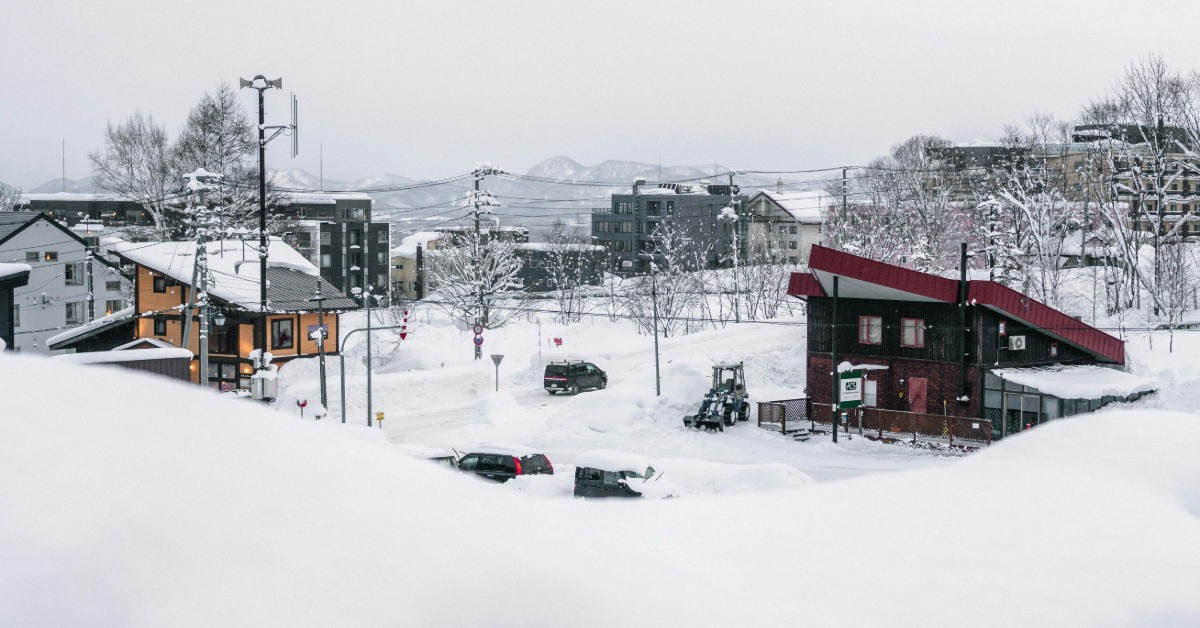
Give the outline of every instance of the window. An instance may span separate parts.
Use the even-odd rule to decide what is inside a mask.
[[[65,304],[66,325],[77,325],[83,323],[83,316],[84,302],[69,302]]]
[[[322,253],[320,256],[320,265],[323,267],[327,267],[331,266],[331,254],[327,253]]]
[[[14,327],[21,327],[20,314],[20,304],[13,304],[13,323]]]
[[[376,286],[386,286],[388,282],[388,275],[385,273],[381,273],[377,275],[377,279]]]
[[[1058,357],[1058,342],[1051,342],[1049,346],[1049,357]]]
[[[322,231],[320,235],[320,245],[331,245],[332,232],[328,231]]]
[[[882,344],[882,317],[876,316],[859,316],[859,344]]]
[[[46,251],[44,254],[44,261],[58,261],[58,253],[55,251]]]
[[[156,293],[166,293],[166,278],[163,276],[155,276],[153,279],[153,291]]]
[[[113,300],[107,300],[105,308],[106,312],[105,315],[107,316],[121,310],[125,307],[123,299],[115,299]]]
[[[999,321],[998,326],[998,336],[1006,336],[1007,328],[1006,321]]]
[[[782,234],[786,232],[786,226],[782,225],[780,225],[779,228],[779,233]]]
[[[902,332],[901,343],[902,347],[911,347],[922,348],[925,346],[924,339],[924,320],[920,319],[903,318],[901,321],[901,328]]]
[[[118,279],[117,281],[106,281],[105,286],[105,290],[112,292],[119,292],[123,289],[121,283]]]
[[[310,232],[302,231],[296,234],[296,248],[311,248],[312,244],[312,235]]]
[[[278,319],[271,322],[271,330],[272,348],[291,348],[293,345],[293,321],[290,319]]]
[[[348,233],[351,246],[357,246],[361,245],[362,241],[362,232],[358,231],[349,231]]]
[[[159,336],[165,336],[167,332],[166,318],[162,316],[156,316],[154,319],[154,335]]]
[[[793,250],[797,249],[797,242],[793,240],[788,242],[788,249]]]
[[[351,208],[350,213],[351,219],[356,220],[364,220],[366,211],[365,208]]]
[[[793,234],[793,235],[798,233],[798,227],[794,225],[790,226],[789,227],[789,234]]]
[[[377,234],[377,243],[382,244],[388,244],[388,237],[389,235],[387,230],[379,230]]]
[[[377,252],[377,264],[387,264],[387,256],[386,252]]]
[[[616,202],[614,206],[614,213],[619,214],[627,214],[632,213],[632,204],[629,202]]]
[[[37,251],[27,251],[25,261],[28,262],[36,262],[40,261],[40,253]]]
[[[68,263],[64,264],[64,284],[70,286],[78,286],[83,284],[84,275],[82,262]]]
[[[788,259],[788,263],[794,265],[799,263],[798,257],[794,256],[789,256]]]

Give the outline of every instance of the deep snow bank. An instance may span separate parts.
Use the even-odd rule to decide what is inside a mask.
[[[399,455],[373,430],[330,422],[314,423],[157,379],[30,358],[0,357],[0,625],[497,625],[510,623],[585,626],[640,625],[1194,625],[1200,622],[1200,458],[1195,416],[1157,411],[1114,411],[1053,422],[946,467],[774,490],[663,501],[586,502],[514,492]]]

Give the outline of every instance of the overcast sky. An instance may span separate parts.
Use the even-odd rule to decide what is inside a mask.
[[[268,124],[285,122],[289,91],[301,100],[301,156],[292,161],[284,139],[268,147],[268,168],[318,170],[319,145],[324,145],[324,176],[342,181],[385,174],[435,178],[467,172],[479,161],[520,173],[546,158],[564,154],[588,166],[610,158],[677,165],[719,164],[752,170],[790,170],[862,163],[915,133],[935,133],[961,141],[995,138],[1005,123],[1021,121],[1036,110],[1073,118],[1086,100],[1104,93],[1129,63],[1148,53],[1162,54],[1171,65],[1188,70],[1200,65],[1200,38],[1186,33],[1200,22],[1200,2],[1160,5],[1163,24],[1143,17],[1136,1],[974,3],[961,0],[915,2],[690,1],[596,2],[544,1],[388,2],[355,0],[266,2],[213,0],[179,5],[152,0],[61,1],[4,0],[0,13],[0,181],[30,188],[60,176],[64,139],[67,179],[89,176],[88,152],[101,147],[105,124],[140,110],[153,114],[174,134],[200,96],[223,81],[236,85],[239,76],[283,76],[285,90],[267,93]],[[254,109],[252,90],[243,91],[247,110]]]

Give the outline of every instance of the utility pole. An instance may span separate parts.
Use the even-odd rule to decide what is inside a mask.
[[[734,270],[735,310],[735,322],[740,323],[740,292],[739,269],[739,250],[740,246],[739,233],[741,219],[740,208],[740,200],[736,199],[734,180],[735,174],[744,174],[744,171],[731,171],[727,174],[729,179],[730,205],[733,210],[732,223],[732,255]]]
[[[313,297],[308,300],[316,302],[318,309],[318,327],[316,340],[318,348],[319,360],[320,398],[322,406],[328,414],[325,349],[324,345],[327,334],[325,327],[323,313],[323,301],[327,299],[322,293],[320,281],[319,275],[317,278],[317,285]]]
[[[209,274],[207,264],[207,227],[209,220],[209,212],[206,202],[207,192],[215,186],[220,178],[219,174],[210,173],[201,168],[185,176],[187,189],[199,195],[199,202],[195,207],[193,222],[195,227],[196,248],[192,282],[189,301],[198,301],[200,311],[199,330],[199,365],[198,384],[203,387],[208,384],[209,354],[209,324],[210,320],[209,301],[207,291]],[[191,324],[190,305],[189,313],[184,322],[184,349],[188,348],[188,334]]]
[[[839,288],[839,277],[834,274],[832,289],[831,347],[832,372],[831,409],[831,422],[832,442],[837,444],[837,421],[840,408],[840,374],[838,368],[838,310]]]
[[[373,415],[372,398],[372,359],[371,330],[372,324],[371,301],[371,297],[372,286],[368,285],[363,293],[366,310],[367,323],[366,332],[366,346],[367,350],[366,361],[367,393],[367,419],[368,427],[372,426]]]
[[[471,198],[474,218],[474,238],[472,248],[477,295],[477,313],[475,324],[487,327],[489,318],[484,302],[483,271],[481,265],[481,248],[483,244],[480,220],[481,205],[488,206],[495,205],[491,200],[481,203],[480,184],[484,176],[501,174],[501,171],[488,164],[484,164],[474,169],[474,190]],[[482,358],[482,352],[480,347],[476,344],[475,359],[478,360]],[[490,214],[490,209],[486,210]]]
[[[88,245],[85,250],[85,271],[87,275],[87,298],[88,316],[87,321],[91,322],[95,320],[95,301],[93,269],[94,252],[92,246]]]
[[[849,231],[848,224],[848,179],[847,175],[848,171],[848,167],[842,166],[842,183],[841,187],[842,203],[841,211],[842,233],[843,241],[846,237],[846,235]],[[844,249],[844,240],[842,249]]]
[[[282,89],[282,78],[268,79],[262,75],[256,75],[252,80],[240,79],[240,88],[251,88],[257,91],[258,102],[259,212],[260,310],[258,320],[255,326],[255,348],[259,350],[258,371],[267,369],[265,357],[267,352],[267,277],[268,259],[267,212],[265,200],[265,148],[267,144],[285,130],[296,131],[295,114],[295,101],[293,100],[293,121],[290,125],[267,127],[265,121],[264,91],[271,88]],[[266,137],[265,132],[269,127],[275,131],[270,138]],[[293,141],[293,157],[297,147]]]

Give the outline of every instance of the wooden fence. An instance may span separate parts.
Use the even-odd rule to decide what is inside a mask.
[[[875,432],[880,439],[885,434],[910,435],[915,442],[918,437],[947,439],[952,446],[956,440],[964,442],[990,444],[992,429],[992,421],[984,419],[908,412],[875,408],[861,408],[857,410],[847,410],[847,423],[843,429],[858,429],[859,417],[857,413],[861,410],[862,433]],[[813,424],[833,426],[832,408],[827,404],[812,404],[809,415]]]

